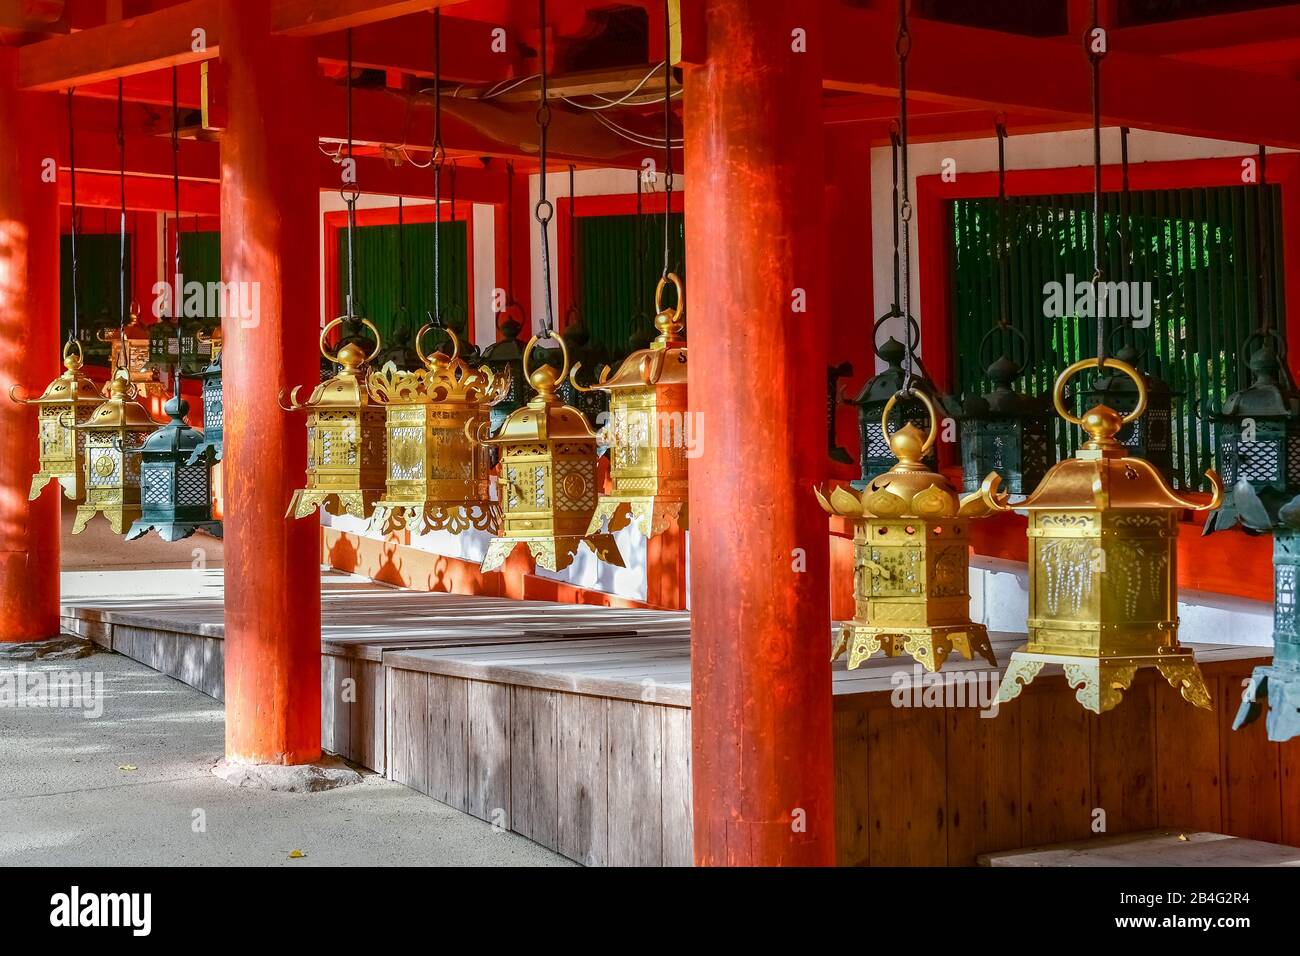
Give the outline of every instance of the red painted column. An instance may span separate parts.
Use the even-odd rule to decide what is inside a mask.
[[[320,755],[320,653],[319,522],[315,517],[290,521],[284,514],[292,492],[305,480],[306,438],[303,415],[282,412],[276,398],[281,387],[318,381],[319,283],[319,195],[315,170],[318,152],[313,130],[301,117],[311,99],[317,64],[309,41],[271,36],[268,5],[229,0],[222,5],[221,55],[228,78],[229,122],[222,139],[221,235],[223,281],[254,284],[258,296],[258,315],[248,320],[227,313],[223,322],[224,473],[226,757],[240,762],[293,764],[315,761]]]
[[[690,466],[694,851],[698,865],[832,865],[834,861],[827,521],[811,492],[826,470],[825,365],[828,312],[825,302],[819,6],[768,0],[701,0],[706,62],[687,73],[685,103],[687,260],[689,264],[690,402],[703,452]],[[797,28],[805,31],[808,52],[794,52]],[[807,311],[795,312],[798,289],[806,295]]]
[[[0,210],[0,642],[21,642],[53,637],[59,633],[60,491],[58,483],[49,484],[36,502],[27,501],[32,476],[38,467],[37,410],[10,402],[7,394],[14,383],[34,397],[61,371],[59,319],[59,184],[51,180],[57,165],[57,118],[63,108],[58,95],[21,92],[17,89],[17,49],[0,46]]]

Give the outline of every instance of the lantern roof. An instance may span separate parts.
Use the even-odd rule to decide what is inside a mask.
[[[518,338],[523,326],[514,317],[508,315],[498,328],[504,334],[504,338],[490,345],[482,351],[482,360],[496,362],[507,361],[516,362],[521,360],[524,346]]]
[[[1296,395],[1283,366],[1279,355],[1271,340],[1267,340],[1249,357],[1248,366],[1252,374],[1252,382],[1249,386],[1230,395],[1224,404],[1219,418],[1291,418],[1300,417],[1300,396]]]
[[[371,404],[364,375],[367,363],[383,348],[378,332],[367,319],[359,320],[374,333],[376,345],[369,355],[356,340],[345,340],[334,356],[327,353],[324,343],[327,335],[334,326],[342,322],[342,318],[336,318],[321,332],[321,349],[323,357],[339,366],[338,372],[315,387],[306,402],[299,402],[297,396],[303,386],[295,386],[290,393],[290,410],[306,408],[319,409],[355,410]]]
[[[79,427],[94,429],[111,429],[154,430],[158,425],[143,406],[133,398],[135,390],[124,369],[119,368],[108,384],[108,398],[95,409],[85,424]]]
[[[144,454],[183,454],[187,457],[205,440],[202,432],[188,425],[185,418],[190,408],[189,403],[178,395],[174,395],[164,404],[164,411],[170,416],[170,422],[152,433],[140,448]]]
[[[1106,369],[1099,372],[1094,379],[1091,387],[1087,390],[1088,394],[1102,397],[1114,393],[1122,394],[1135,392],[1136,386],[1129,376],[1111,369]],[[1140,372],[1144,380],[1147,393],[1164,394],[1172,393],[1169,384],[1159,377]],[[1136,347],[1126,343],[1117,350],[1114,357],[1127,365],[1136,367],[1141,355]]]
[[[1021,372],[1021,366],[1005,354],[1000,356],[991,363],[986,372],[993,385],[990,391],[982,395],[968,397],[963,404],[964,415],[969,418],[1009,417],[1026,417],[1045,414],[1051,409],[1047,397],[1028,395],[1015,390],[1011,383]]]
[[[656,314],[655,325],[660,333],[647,347],[634,352],[625,359],[612,376],[608,367],[602,370],[601,378],[594,387],[609,392],[687,384],[687,345],[683,335],[684,325],[678,311],[664,310]],[[575,375],[579,366],[574,366]]]
[[[887,368],[865,382],[858,395],[852,400],[852,404],[860,406],[883,403],[902,389],[909,374],[903,366],[907,353],[905,346],[891,335],[876,352],[887,364]],[[942,393],[930,380],[923,369],[918,369],[919,374],[913,373],[912,388],[925,390],[934,396],[945,416],[956,418],[963,412],[955,399]]]
[[[586,416],[579,410],[562,402],[554,392],[568,373],[568,352],[563,337],[558,333],[551,334],[559,344],[563,357],[563,366],[559,370],[548,364],[541,364],[530,370],[528,360],[539,339],[536,335],[528,344],[521,359],[527,377],[536,393],[526,405],[512,412],[502,425],[494,437],[482,439],[482,443],[498,445],[532,441],[577,440],[594,440],[598,437],[592,430]]]
[[[102,397],[97,384],[82,372],[83,364],[79,344],[70,341],[65,348],[63,357],[65,370],[62,374],[50,382],[40,397],[30,400],[29,404],[99,403]],[[78,350],[74,353],[71,348],[75,345]]]
[[[123,337],[123,330],[127,340],[141,342],[150,340],[150,329],[142,323],[140,310],[138,304],[132,303],[130,310],[130,320],[123,329],[115,327],[101,329],[97,335],[101,342],[115,342]]]

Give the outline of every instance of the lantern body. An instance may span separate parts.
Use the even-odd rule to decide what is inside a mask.
[[[457,534],[467,529],[496,530],[501,510],[491,498],[488,449],[467,437],[466,428],[489,412],[492,402],[503,395],[508,381],[496,377],[488,368],[473,369],[459,357],[459,339],[451,357],[440,353],[419,359],[426,366],[414,372],[401,372],[391,363],[369,378],[370,396],[386,408],[387,475],[385,495],[376,507],[375,520],[385,534],[408,528],[420,534],[445,530]]]
[[[968,573],[968,519],[989,513],[988,500],[996,500],[999,478],[991,473],[979,493],[961,500],[944,476],[931,470],[923,461],[940,426],[933,426],[928,439],[910,422],[889,436],[890,446],[897,458],[891,470],[874,477],[859,494],[838,487],[828,496],[816,492],[824,511],[853,520],[855,543],[855,618],[838,633],[831,658],[849,652],[848,668],[853,669],[881,650],[891,657],[906,653],[931,672],[941,667],[955,647],[968,660],[979,652],[992,666],[996,664],[985,626],[970,621]],[[891,407],[887,404],[877,427],[884,432]],[[928,396],[924,401],[936,420],[938,413]]]
[[[218,343],[212,362],[200,373],[203,422],[202,440],[192,453],[189,463],[195,463],[206,456],[213,462],[221,461],[223,456],[224,412],[222,385],[222,364],[220,348]]]
[[[151,434],[140,449],[140,516],[133,524],[127,536],[128,540],[136,539],[154,529],[163,540],[173,541],[188,537],[197,531],[203,531],[215,537],[221,537],[221,524],[213,519],[211,511],[210,458],[200,450],[204,440],[204,435],[184,422],[190,406],[178,395],[174,395],[164,406],[171,422]]]
[[[908,375],[904,367],[906,348],[891,336],[876,353],[887,363],[887,368],[866,382],[852,403],[858,407],[862,477],[852,482],[852,488],[862,489],[877,475],[889,469],[896,460],[891,450],[888,438],[906,423],[918,429],[925,429],[927,422],[926,408],[916,395],[902,397],[892,404],[888,424],[888,435],[882,433],[880,425],[882,411],[902,389]],[[943,395],[918,366],[912,381],[913,390],[933,396],[941,417],[957,419],[961,417],[961,409],[950,397]],[[931,449],[924,461],[933,468],[937,465],[937,457]]]
[[[961,439],[964,491],[977,491],[990,470],[998,474],[1006,491],[1012,494],[1026,494],[1039,483],[1054,460],[1054,455],[1050,403],[1045,399],[1019,394],[1011,385],[1021,371],[1020,367],[1004,355],[991,364],[987,372],[994,385],[990,393],[966,400],[961,423]]]
[[[1178,498],[1153,463],[1129,455],[1116,434],[1140,416],[1145,405],[1145,387],[1136,388],[1136,406],[1126,417],[1103,404],[1092,408],[1081,420],[1067,413],[1063,404],[1065,383],[1074,373],[1096,366],[1090,358],[1071,366],[1056,380],[1056,409],[1071,422],[1082,425],[1089,437],[1073,458],[1056,464],[1032,494],[1014,508],[1029,511],[1030,566],[1028,643],[1013,654],[999,689],[999,701],[1012,700],[1047,663],[1061,664],[1081,706],[1100,714],[1117,706],[1139,667],[1155,667],[1191,704],[1209,709],[1209,695],[1191,650],[1178,644],[1176,549],[1180,511],[1218,508],[1223,488],[1216,472],[1207,472],[1215,493],[1205,505]],[[1140,373],[1124,362],[1107,358],[1106,363],[1141,383]]]
[[[677,309],[660,310],[655,321],[661,332],[649,348],[631,354],[611,377],[607,366],[596,389],[609,397],[608,421],[602,435],[609,446],[611,493],[601,495],[587,531],[617,531],[633,522],[643,536],[649,538],[666,530],[675,520],[682,529],[687,526],[689,456],[703,437],[696,434],[687,405],[687,349],[682,334],[681,314],[684,297],[678,284]]]
[[[127,525],[140,517],[141,468],[140,448],[157,426],[142,405],[132,399],[133,388],[124,370],[119,369],[109,384],[109,398],[97,407],[81,429],[85,436],[86,498],[78,507],[72,533],[80,533],[95,514],[103,514],[116,534],[122,534]]]
[[[131,309],[130,320],[124,331],[116,328],[102,329],[97,336],[101,341],[110,343],[110,368],[127,368],[130,380],[135,387],[138,396],[156,397],[166,394],[157,370],[151,367],[151,335],[149,329],[141,323],[139,309],[134,304]],[[173,332],[166,332],[167,337]]]
[[[65,371],[50,383],[38,399],[22,400],[15,398],[16,386],[10,391],[13,399],[38,408],[39,469],[32,479],[28,500],[35,500],[51,481],[57,481],[66,497],[77,502],[83,501],[85,494],[85,433],[80,430],[103,400],[97,385],[82,373],[83,362],[81,345],[70,341],[64,348]]]
[[[1300,735],[1300,602],[1297,594],[1300,584],[1300,501],[1294,500],[1284,509],[1291,521],[1282,520],[1274,531],[1274,555],[1275,597],[1273,642],[1274,656],[1271,664],[1254,668],[1232,728],[1236,729],[1257,719],[1263,708],[1262,696],[1268,702],[1266,729],[1269,740],[1281,742]]]
[[[371,400],[365,383],[366,363],[382,348],[377,331],[368,320],[359,320],[374,334],[376,346],[369,357],[355,340],[346,340],[333,357],[324,350],[328,334],[344,320],[336,317],[322,330],[320,343],[323,356],[338,365],[338,373],[315,388],[306,403],[296,400],[301,386],[293,388],[287,410],[307,409],[307,486],[294,492],[287,515],[302,519],[319,508],[334,516],[350,515],[363,520],[371,516],[374,506],[384,493],[387,470],[385,408]]]
[[[481,356],[484,364],[497,377],[506,380],[505,391],[500,400],[493,404],[490,413],[491,433],[496,434],[512,413],[526,404],[528,400],[528,383],[523,371],[522,358],[524,347],[517,338],[522,327],[512,316],[501,323],[500,329],[505,337],[484,349]]]
[[[482,445],[494,447],[500,452],[499,494],[502,511],[500,534],[490,543],[481,567],[485,571],[497,570],[517,546],[526,545],[539,567],[554,571],[569,567],[583,542],[605,562],[623,567],[622,557],[611,534],[587,532],[597,504],[597,437],[580,411],[561,402],[555,394],[560,375],[567,372],[567,352],[561,373],[544,363],[528,375],[537,394],[523,407],[512,413],[495,436],[488,435],[488,421],[477,422],[476,439]],[[537,338],[531,340],[520,364],[527,370],[529,357]]]

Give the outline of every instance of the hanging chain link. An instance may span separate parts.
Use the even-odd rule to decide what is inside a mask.
[[[356,205],[359,193],[355,181],[350,190],[344,189],[340,192],[347,206],[347,251],[348,287],[346,311],[347,319],[355,318],[355,263],[354,234],[356,226]],[[347,155],[350,171],[355,175],[355,161],[353,155],[353,30],[349,28],[346,35],[347,75],[346,81],[347,115]]]
[[[174,395],[179,399],[181,392],[182,357],[181,312],[182,260],[181,241],[179,154],[180,153],[179,130],[178,67],[173,65],[172,86],[172,124],[171,139],[173,166],[173,192],[176,233],[174,255],[174,276],[172,292],[172,310],[175,326],[176,359],[174,387]]]
[[[671,5],[666,0],[664,22],[664,88],[663,100],[665,183],[665,203],[663,245],[663,263],[662,276],[665,280],[671,272],[671,226],[672,198],[675,178],[673,165],[671,127],[672,72],[671,63]]]
[[[1096,50],[1095,39],[1100,28],[1097,0],[1091,0],[1091,24],[1084,37],[1084,48],[1090,64],[1091,82],[1091,101],[1093,116],[1093,136],[1094,174],[1092,240],[1094,273],[1092,281],[1096,319],[1097,363],[1099,368],[1103,368],[1107,357],[1106,310],[1100,306],[1101,283],[1104,276],[1102,261],[1102,171],[1101,104],[1101,89],[1100,66],[1105,54],[1104,49]]]
[[[568,249],[569,289],[570,302],[567,313],[576,317],[576,321],[581,319],[581,309],[579,305],[576,262],[576,246],[577,242],[576,227],[577,212],[576,205],[576,184],[575,180],[576,166],[570,162],[568,167],[569,185],[569,226]],[[566,316],[566,325],[568,320]]]
[[[549,224],[554,214],[554,207],[547,197],[547,154],[548,134],[551,117],[547,65],[547,33],[546,0],[539,0],[539,105],[536,115],[539,137],[539,197],[533,211],[540,230],[541,261],[543,276],[543,325],[539,337],[547,340],[554,333],[554,324],[550,268]]]
[[[899,278],[899,304],[904,323],[905,357],[905,374],[900,392],[905,396],[910,396],[915,376],[915,354],[911,346],[910,269],[910,222],[912,214],[909,179],[907,91],[907,62],[910,54],[911,40],[908,24],[907,8],[909,0],[899,0],[899,24],[896,42],[899,82],[899,109],[898,134],[901,182],[898,204],[898,223],[901,259],[901,274]]]
[[[119,300],[119,356],[124,370],[129,370],[125,330],[128,310],[127,289],[127,206],[126,183],[126,154],[124,122],[124,93],[123,80],[119,77],[117,95],[117,122],[116,139],[120,155],[120,222],[119,235],[120,241]]]
[[[1258,147],[1257,160],[1257,175],[1255,195],[1256,205],[1258,260],[1258,300],[1260,332],[1267,335],[1272,329],[1271,276],[1271,244],[1273,236],[1272,223],[1272,203],[1267,188],[1266,163],[1266,147],[1262,144]]]
[[[70,251],[71,265],[72,319],[69,341],[80,341],[79,316],[79,295],[77,238],[78,234],[78,212],[76,185],[76,166],[75,133],[73,103],[74,89],[69,87],[67,97],[69,140],[69,156],[71,219]]]
[[[1004,330],[1010,324],[1010,235],[1007,225],[1007,206],[1005,144],[1007,137],[1007,130],[1003,119],[999,118],[996,124],[996,129],[998,148],[998,210],[997,221],[998,267],[1000,314],[996,325]]]
[[[433,249],[433,276],[434,280],[432,324],[437,328],[443,328],[443,313],[441,297],[441,235],[442,229],[441,200],[441,176],[445,158],[445,151],[442,139],[441,114],[441,9],[434,9],[434,127],[431,162],[434,176],[435,227]]]

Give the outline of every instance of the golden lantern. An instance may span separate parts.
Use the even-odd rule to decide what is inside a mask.
[[[990,473],[980,491],[961,499],[946,478],[924,463],[938,436],[939,417],[931,396],[918,389],[912,392],[931,417],[931,427],[927,435],[909,422],[891,434],[888,421],[898,394],[884,405],[880,426],[897,461],[889,470],[872,478],[860,493],[838,486],[828,498],[815,488],[818,500],[828,513],[852,519],[855,532],[855,620],[844,625],[836,639],[832,659],[849,652],[848,668],[853,669],[882,649],[890,658],[905,652],[931,672],[941,667],[955,647],[967,660],[977,653],[996,666],[986,627],[969,620],[969,519],[992,513],[991,502],[1006,499],[997,492],[999,477]]]
[[[617,531],[633,522],[646,538],[652,537],[665,530],[675,520],[685,529],[688,504],[688,453],[700,437],[693,434],[687,404],[687,346],[683,337],[684,293],[679,277],[671,273],[660,280],[655,292],[657,337],[646,349],[638,350],[626,358],[612,377],[608,365],[602,370],[598,383],[590,389],[579,385],[576,378],[581,363],[574,365],[569,381],[581,391],[605,390],[610,396],[608,422],[601,436],[610,447],[612,493],[601,495],[587,531]],[[668,280],[677,288],[677,308],[662,308],[662,293]]]
[[[333,356],[326,347],[326,336],[344,320],[335,318],[320,332],[320,351],[325,358],[340,367],[337,374],[316,386],[307,402],[298,402],[299,385],[292,388],[289,405],[280,404],[286,411],[309,410],[307,486],[294,492],[287,515],[301,519],[319,508],[334,516],[350,515],[366,520],[384,492],[386,471],[385,408],[371,400],[365,382],[366,365],[382,348],[378,331],[368,319],[359,320],[375,337],[375,347],[368,356],[355,341],[346,341]]]
[[[70,339],[63,349],[64,372],[50,383],[38,399],[21,399],[16,396],[17,386],[10,387],[11,401],[38,406],[39,454],[39,469],[32,479],[29,500],[35,500],[50,481],[57,480],[67,498],[80,503],[85,497],[85,435],[79,429],[103,400],[98,386],[83,374],[84,355],[80,343]]]
[[[78,506],[72,532],[78,534],[96,514],[103,514],[116,534],[122,534],[127,526],[141,517],[141,448],[146,440],[159,426],[136,399],[137,386],[131,381],[127,370],[119,367],[108,385],[108,399],[97,406],[78,431],[84,436],[85,501]]]
[[[570,370],[567,347],[559,333],[551,333],[561,347],[562,369],[543,364],[531,371],[528,362],[539,338],[534,335],[525,349],[521,362],[526,377],[537,393],[527,404],[511,413],[495,436],[490,438],[490,420],[484,415],[466,425],[466,434],[479,444],[500,449],[501,531],[490,544],[481,566],[484,571],[497,570],[519,544],[527,547],[539,567],[556,572],[570,565],[583,542],[603,561],[621,567],[624,563],[612,534],[588,532],[597,503],[597,437],[581,412],[559,401],[554,391]]]
[[[505,396],[510,374],[497,375],[485,366],[475,369],[460,358],[461,340],[450,328],[445,329],[452,343],[452,355],[436,352],[430,357],[421,349],[421,340],[434,326],[426,325],[416,335],[414,346],[423,368],[403,373],[391,361],[367,380],[371,398],[386,408],[387,458],[386,494],[376,506],[374,520],[385,534],[408,528],[419,533],[447,530],[455,534],[471,529],[496,531],[501,510],[490,494],[490,461],[487,447],[466,439],[465,429],[470,422],[489,413],[491,406]]]
[[[1093,358],[1074,363],[1056,379],[1053,398],[1057,413],[1089,435],[1074,457],[1053,466],[1033,493],[1013,508],[1029,511],[1029,598],[1028,643],[1013,654],[998,691],[1000,703],[1014,699],[1047,663],[1061,664],[1080,704],[1098,715],[1116,706],[1139,668],[1153,667],[1192,704],[1209,710],[1211,699],[1191,649],[1178,645],[1176,546],[1180,511],[1217,509],[1222,499],[1222,481],[1212,469],[1205,472],[1214,489],[1209,503],[1199,505],[1176,496],[1152,463],[1134,456],[1114,436],[1145,412],[1147,395],[1145,377],[1123,361],[1109,357],[1100,364],[1126,374],[1136,385],[1136,404],[1125,416],[1101,403],[1079,418],[1069,413],[1064,404],[1065,384],[1078,372],[1098,366]],[[990,501],[994,508],[1010,510],[1005,501]]]
[[[110,343],[110,368],[124,367],[128,370],[130,382],[135,386],[137,395],[154,396],[166,395],[166,389],[160,379],[158,370],[151,366],[150,330],[141,322],[139,304],[132,302],[129,309],[130,321],[123,329],[114,328],[102,329],[98,332],[99,341]]]

